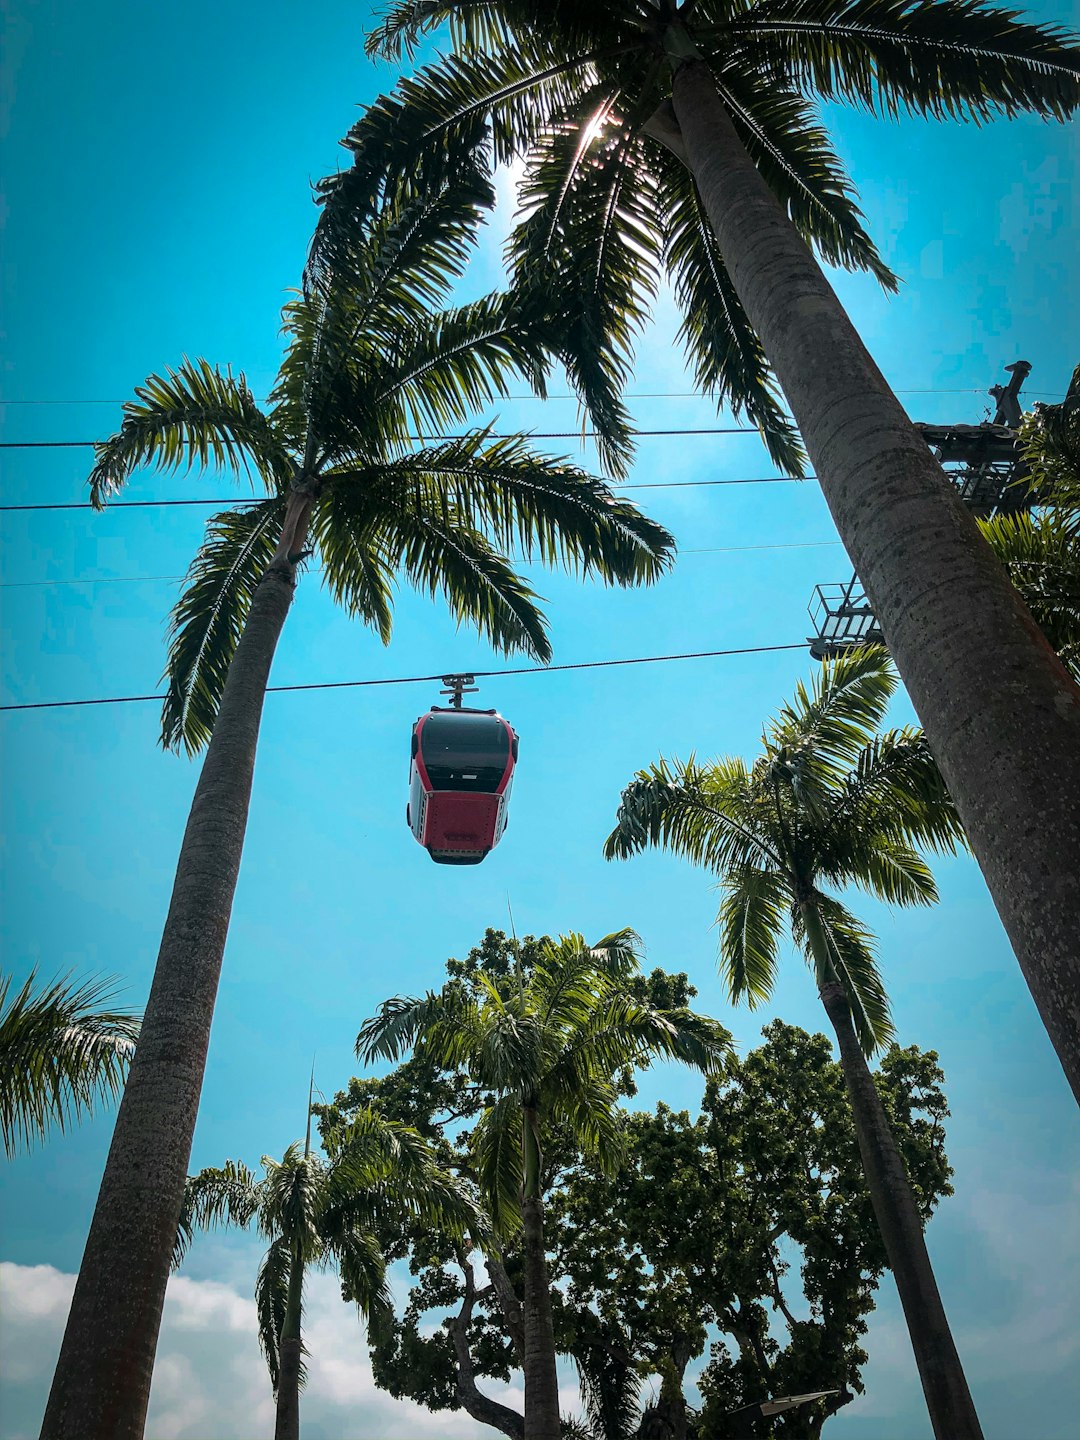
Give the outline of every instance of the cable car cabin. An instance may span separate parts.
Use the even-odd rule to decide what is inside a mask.
[[[414,723],[407,820],[415,837],[437,864],[479,864],[498,842],[506,828],[511,785],[518,752],[518,736],[508,722],[495,711],[434,707]]]

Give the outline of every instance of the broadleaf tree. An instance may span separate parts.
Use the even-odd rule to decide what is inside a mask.
[[[700,385],[758,424],[776,462],[799,474],[802,443],[962,815],[977,858],[1066,1075],[1080,1101],[1080,958],[1080,690],[1044,641],[1001,567],[861,341],[818,261],[870,271],[887,287],[895,283],[863,225],[851,183],[817,112],[818,100],[854,106],[888,121],[905,114],[976,123],[1026,113],[1064,122],[1080,101],[1080,52],[1072,35],[980,0],[497,0],[397,0],[370,34],[371,52],[398,59],[431,36],[448,38],[451,50],[371,108],[346,139],[354,165],[326,181],[310,270],[314,278],[350,268],[349,236],[386,172],[438,185],[471,146],[487,145],[498,161],[524,164],[524,213],[510,243],[510,262],[526,312],[539,288],[552,302],[550,345],[580,393],[610,465],[626,464],[626,414],[622,396],[640,331],[665,275],[683,312],[683,340]]]
[[[467,263],[480,215],[493,198],[490,180],[478,167],[436,192],[393,191],[372,209],[356,237],[350,281],[295,300],[285,308],[285,355],[267,408],[257,404],[243,376],[202,361],[188,361],[140,386],[116,435],[100,445],[90,481],[92,502],[104,506],[140,468],[170,471],[225,467],[250,476],[264,497],[213,517],[172,618],[163,724],[165,744],[206,753],[193,799],[138,1051],[126,1085],[43,1426],[47,1440],[140,1440],[171,1253],[180,1210],[222,958],[243,843],[263,704],[274,652],[308,555],[321,559],[325,585],[346,612],[390,639],[393,587],[399,578],[446,605],[453,617],[503,652],[520,650],[542,662],[550,655],[545,616],[514,560],[521,557],[622,586],[651,582],[665,570],[674,551],[671,535],[582,469],[539,453],[523,438],[498,439],[486,429],[464,429],[477,406],[494,402],[523,379],[542,386],[546,361],[542,347],[506,296],[491,295],[441,310]]]

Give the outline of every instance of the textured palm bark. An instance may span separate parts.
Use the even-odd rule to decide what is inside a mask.
[[[543,1220],[543,1201],[538,1197],[525,1197],[523,1203],[524,1300],[522,1308],[524,1340],[525,1417],[524,1432],[525,1440],[560,1440],[560,1414],[550,1287],[544,1247]]]
[[[946,1316],[927,1251],[920,1214],[887,1117],[855,1032],[848,1003],[841,985],[832,983],[821,986],[820,996],[836,1033],[864,1171],[878,1227],[902,1304],[936,1440],[982,1440],[982,1432]]]
[[[275,649],[293,597],[296,571],[286,556],[278,556],[261,581],[233,659],[187,823],[150,996],[120,1108],[41,1433],[42,1440],[139,1440],[143,1433],[159,1325],[183,1195],[221,965],[245,834],[262,707]]]
[[[286,1310],[279,1346],[274,1440],[299,1440],[299,1402],[300,1384],[302,1296],[304,1272],[303,1262],[294,1255],[290,1274]]]
[[[816,261],[751,161],[721,102],[705,62],[689,59],[674,73],[672,103],[685,153],[738,294],[787,396],[841,537],[874,606],[894,658],[955,800],[1002,921],[1070,1084],[1080,1102],[1080,692],[1050,647],[859,338]]]

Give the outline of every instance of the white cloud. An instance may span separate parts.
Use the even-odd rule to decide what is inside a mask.
[[[147,1434],[149,1440],[247,1440],[273,1431],[273,1404],[266,1369],[258,1347],[254,1302],[232,1285],[180,1276],[170,1279],[152,1388]],[[453,1440],[480,1440],[491,1433],[462,1412],[433,1414],[377,1390],[371,1377],[363,1331],[353,1308],[341,1302],[338,1282],[332,1275],[313,1275],[306,1291],[306,1332],[310,1353],[308,1385],[301,1402],[304,1440],[399,1440],[403,1436],[445,1435]],[[0,1263],[4,1321],[0,1333],[0,1372],[4,1377],[0,1414],[1,1440],[29,1440],[37,1434],[75,1280],[50,1266],[25,1266]],[[492,1388],[493,1397],[521,1409],[520,1386]],[[576,1405],[576,1391],[568,1386],[562,1400],[568,1409]]]

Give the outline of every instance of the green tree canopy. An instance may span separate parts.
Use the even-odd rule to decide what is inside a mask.
[[[582,1423],[594,1440],[671,1435],[721,1440],[725,1413],[769,1394],[840,1388],[833,1410],[861,1391],[862,1339],[885,1264],[840,1073],[825,1039],[775,1021],[764,1030],[764,1043],[708,1084],[698,1118],[663,1107],[629,1114],[624,1161],[610,1176],[587,1161],[566,1135],[548,1149],[544,1180],[557,1349],[579,1365],[586,1408]],[[506,1383],[520,1365],[514,1336],[522,1292],[522,1261],[514,1243],[481,1265],[448,1235],[413,1225],[393,1253],[409,1261],[413,1284],[403,1312],[383,1315],[368,1334],[377,1385],[437,1411],[462,1408],[513,1438],[522,1435],[520,1415],[483,1395],[484,1383]],[[874,1080],[889,1114],[925,1217],[951,1188],[943,1141],[942,1075],[932,1052],[889,1047]],[[345,1122],[357,1104],[383,1105],[443,1135],[450,1166],[469,1171],[468,1130],[483,1097],[446,1089],[446,1076],[423,1075],[411,1060],[379,1081],[357,1080],[322,1113],[327,1127]],[[765,1435],[815,1438],[828,1409],[775,1420]],[[693,998],[685,977],[655,972],[644,983]],[[497,966],[499,941],[490,931],[484,946]]]

